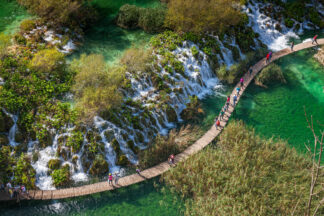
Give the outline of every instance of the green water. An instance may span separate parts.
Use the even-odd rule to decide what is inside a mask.
[[[16,2],[17,1],[0,0],[0,33],[4,33],[9,34],[14,33],[18,28],[22,20],[31,17],[26,11],[26,10],[19,6]]]
[[[97,9],[99,12],[99,20],[88,29],[85,33],[85,38],[84,43],[77,52],[73,54],[72,58],[77,58],[80,54],[85,53],[89,54],[91,53],[102,54],[105,58],[108,63],[113,63],[120,58],[125,50],[132,47],[141,46],[145,46],[153,35],[145,33],[145,32],[139,29],[135,30],[128,30],[120,28],[114,24],[114,20],[120,7],[125,4],[134,4],[141,7],[157,7],[160,5],[159,0],[94,0],[92,3]]]
[[[0,203],[1,210],[0,215],[7,216],[21,216],[63,215],[70,216],[74,215],[91,216],[182,216],[183,204],[175,195],[171,195],[170,191],[161,188],[162,184],[158,183],[158,188],[155,187],[157,179],[154,179],[125,188],[122,188],[115,191],[100,193],[88,196],[61,200],[47,201],[27,201],[20,204],[6,204]]]

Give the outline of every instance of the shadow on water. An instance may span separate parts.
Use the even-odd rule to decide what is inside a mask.
[[[157,178],[125,188],[121,188],[117,190],[108,192],[104,192],[82,197],[50,201],[24,201],[20,204],[11,204],[6,205],[0,203],[1,210],[0,215],[7,216],[11,215],[20,216],[55,215],[166,215],[173,216],[181,215],[181,209],[183,209],[183,203],[176,196],[167,191],[165,193],[161,192],[161,183],[157,189],[154,185],[158,179]]]

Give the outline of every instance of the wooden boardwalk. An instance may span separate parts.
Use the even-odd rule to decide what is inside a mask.
[[[74,197],[92,194],[105,191],[113,190],[117,188],[124,187],[134,184],[156,177],[169,170],[170,166],[167,161],[145,170],[143,170],[140,174],[134,174],[120,178],[117,185],[109,185],[107,181],[83,186],[64,189],[52,190],[37,190],[29,191],[29,194],[21,197],[21,199],[47,200],[54,199],[58,199]],[[236,88],[241,85],[238,83],[233,90],[231,94],[231,104],[226,112],[222,121],[221,122],[221,127],[217,130],[214,125],[198,140],[181,153],[175,156],[175,163],[185,160],[191,155],[195,154],[201,150],[215,139],[226,125],[235,107],[232,106],[233,102],[233,96],[237,93]],[[267,65],[264,58],[252,67],[254,72],[250,75],[248,71],[244,76],[244,85],[241,89],[240,94],[237,99],[237,103],[239,101],[241,96],[247,87],[260,70],[261,70]],[[301,50],[312,47],[311,42],[307,42],[295,45],[293,52],[288,48],[279,51],[273,54],[272,61],[292,53]],[[0,192],[0,201],[10,200],[10,198],[5,192]],[[318,44],[324,44],[324,39],[319,39]]]

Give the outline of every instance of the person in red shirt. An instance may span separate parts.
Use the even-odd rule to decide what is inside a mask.
[[[313,37],[312,44],[314,44],[314,42],[318,45],[317,39],[318,35],[316,35]]]
[[[269,62],[270,54],[269,52],[266,56],[266,63],[268,63]]]
[[[227,99],[225,109],[225,111],[229,109],[228,108],[230,103],[230,96],[228,96]]]
[[[220,128],[220,123],[219,119],[217,119],[216,124],[216,129],[217,131],[219,126]]]

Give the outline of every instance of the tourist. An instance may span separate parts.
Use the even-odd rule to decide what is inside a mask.
[[[113,177],[111,173],[109,173],[108,179],[109,185],[111,185],[113,181]]]
[[[10,182],[8,182],[6,186],[8,189],[12,188],[12,186]]]
[[[244,81],[243,76],[240,80],[241,87],[245,86],[244,85]]]
[[[119,176],[117,172],[114,174],[115,185],[117,185],[118,184]]]
[[[218,118],[215,125],[216,125],[216,129],[217,131],[219,126],[220,128],[220,122]]]
[[[222,120],[225,113],[223,109],[222,109],[220,113],[220,119]]]
[[[316,35],[313,37],[312,44],[314,44],[314,42],[318,45],[317,39],[318,35]]]
[[[1,182],[0,191],[5,191],[5,185],[2,183]]]
[[[26,193],[26,187],[23,185],[22,184],[21,189],[22,194]]]
[[[253,71],[252,67],[250,67],[249,70],[250,76],[251,76]]]
[[[9,188],[8,190],[11,200],[13,197],[13,192],[12,188]]]
[[[137,166],[136,171],[136,173],[140,175],[140,171],[141,172],[139,168]]]
[[[269,63],[269,59],[270,55],[269,52],[266,56],[266,63]]]
[[[291,51],[293,51],[294,43],[294,41],[292,41],[291,44]]]
[[[237,95],[234,95],[233,100],[233,108],[235,106],[237,99]]]
[[[237,91],[237,95],[239,95],[241,89],[239,88],[241,87],[237,87],[236,89]]]
[[[269,62],[271,62],[272,54],[271,50],[269,53]]]
[[[226,106],[226,110],[228,110],[230,102],[230,96],[227,97]]]

